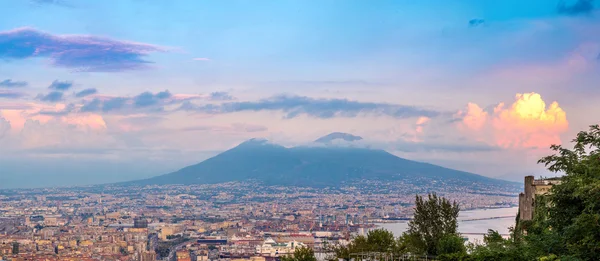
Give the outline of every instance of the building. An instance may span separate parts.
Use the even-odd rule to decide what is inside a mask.
[[[201,244],[212,245],[223,245],[227,244],[228,240],[226,237],[203,237],[198,239],[197,238],[197,243]]]
[[[140,253],[140,261],[155,261],[157,256],[155,252],[153,251],[145,251]]]
[[[289,255],[294,253],[295,249],[299,247],[303,247],[307,246],[304,243],[296,241],[292,241],[279,243],[271,238],[267,238],[262,245],[256,247],[256,254],[265,257],[277,257]]]
[[[244,258],[231,259],[231,261],[266,261],[265,257],[256,256],[252,256],[254,257]]]
[[[190,252],[188,250],[182,249],[184,250],[178,250],[176,253],[176,260],[179,261],[189,261],[193,260],[191,258]]]
[[[134,228],[148,228],[148,221],[147,219],[143,217],[139,217],[134,219]]]
[[[165,240],[169,239],[166,237],[180,233],[183,231],[182,227],[179,225],[167,225],[169,226],[162,227],[160,233],[160,238],[161,240]]]
[[[519,220],[533,220],[535,197],[538,195],[548,194],[553,185],[560,184],[561,181],[559,177],[534,180],[534,176],[526,176],[524,179],[524,192],[519,194]]]

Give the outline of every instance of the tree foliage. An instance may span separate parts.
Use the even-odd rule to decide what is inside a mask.
[[[457,219],[460,208],[456,202],[451,202],[444,198],[439,197],[434,193],[428,195],[428,199],[424,200],[422,196],[416,196],[414,217],[408,224],[408,231],[402,236],[409,246],[411,252],[420,254],[437,255],[440,253],[439,248],[441,240],[447,237],[458,236],[457,232],[458,224]]]
[[[315,261],[317,260],[315,256],[314,251],[312,248],[302,246],[295,249],[293,255],[290,255],[281,257],[281,261]]]
[[[484,237],[483,242],[487,245],[491,245],[500,244],[504,242],[504,238],[496,231],[491,229],[488,229],[488,231],[486,235],[484,235]]]
[[[492,230],[488,230],[487,234],[484,237],[484,245],[477,245],[471,244],[469,247],[469,256],[461,260],[478,261],[500,261],[507,260],[518,261],[535,260],[535,258],[530,258],[523,250],[523,244],[510,240],[505,239],[496,231]]]
[[[471,252],[469,260],[559,260],[599,260],[600,252],[600,129],[598,125],[592,125],[588,131],[579,132],[573,142],[573,149],[567,149],[560,145],[552,145],[553,155],[542,158],[537,162],[545,165],[550,171],[564,174],[561,179],[561,183],[553,186],[549,194],[536,196],[534,206],[534,216],[531,221],[518,221],[513,234],[513,239],[500,241],[496,235],[489,233],[485,238],[486,245],[474,247]]]
[[[483,245],[470,245],[465,249],[462,239],[457,232],[457,220],[459,206],[433,194],[426,199],[417,195],[414,218],[410,221],[408,230],[397,241],[383,230],[364,237],[356,237],[346,248],[338,248],[337,256],[348,259],[351,253],[367,250],[380,251],[391,248],[404,253],[437,255],[439,260],[492,261],[510,260],[515,261],[577,261],[600,260],[600,126],[592,125],[588,131],[579,132],[573,142],[573,149],[567,149],[560,145],[551,145],[554,154],[541,159],[537,162],[543,164],[551,171],[564,174],[560,184],[555,184],[548,194],[535,196],[533,220],[519,221],[518,213],[515,227],[511,229],[511,239],[504,239],[497,231],[489,230],[484,237]]]
[[[414,219],[410,221],[408,231],[398,238],[394,238],[392,233],[383,229],[377,229],[369,231],[366,236],[358,236],[352,239],[350,243],[346,245],[335,245],[331,250],[335,253],[335,257],[349,260],[357,254],[364,253],[383,253],[393,256],[400,256],[408,253],[418,255],[434,255],[443,254],[447,256],[458,257],[466,255],[466,250],[463,240],[457,232],[458,225],[457,220],[459,209],[458,203],[452,203],[443,197],[439,197],[435,194],[431,194],[425,199],[420,196],[416,196]]]
[[[545,164],[550,171],[564,173],[561,184],[553,186],[550,194],[536,202],[536,215],[532,229],[528,229],[527,241],[538,242],[540,247],[545,246],[545,251],[548,255],[568,256],[584,260],[596,260],[600,254],[600,129],[599,125],[592,125],[588,131],[579,132],[574,140],[574,148],[570,150],[556,144],[551,147],[555,154],[540,159],[539,163]]]
[[[379,252],[399,255],[404,253],[404,247],[400,241],[394,237],[393,233],[384,229],[376,229],[368,232],[366,236],[361,235],[354,237],[348,245],[334,245],[331,250],[335,253],[336,258],[341,258],[346,260],[350,260],[353,254],[372,252]]]
[[[15,242],[12,243],[12,254],[15,255],[19,254],[19,243],[15,241]]]

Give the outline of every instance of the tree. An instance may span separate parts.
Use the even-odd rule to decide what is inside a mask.
[[[15,242],[12,243],[12,254],[15,255],[19,254],[19,243],[15,241]]]
[[[497,244],[501,244],[505,241],[503,237],[498,233],[500,232],[490,229],[488,229],[488,233],[485,235],[484,236],[483,242],[487,245]]]
[[[395,250],[396,246],[396,240],[394,237],[393,233],[387,230],[383,229],[377,229],[368,231],[365,244],[364,248],[368,251],[375,252],[391,252]]]
[[[536,260],[530,257],[525,250],[524,246],[520,241],[506,240],[496,231],[489,229],[487,234],[485,235],[483,241],[486,245],[470,244],[469,247],[469,257],[464,260],[475,261],[502,261],[506,260],[519,261],[523,261]]]
[[[281,261],[315,261],[317,260],[314,254],[314,253],[313,249],[308,247],[302,246],[303,247],[299,247],[294,250],[294,254],[291,256],[285,256],[281,257]]]
[[[438,244],[438,255],[466,255],[466,249],[463,238],[456,234],[448,234],[441,238]]]
[[[500,240],[500,236],[491,230],[484,238],[486,246],[477,246],[472,249],[469,260],[563,260],[597,260],[600,255],[600,129],[598,125],[591,125],[588,131],[579,132],[573,142],[573,149],[567,149],[560,145],[552,145],[553,155],[542,158],[537,162],[544,164],[550,171],[564,174],[561,179],[561,183],[553,186],[549,194],[535,196],[533,219],[528,221],[518,221],[512,233],[513,240]]]
[[[561,180],[561,184],[554,185],[550,194],[545,197],[545,202],[541,203],[536,199],[536,216],[531,228],[527,229],[528,235],[524,238],[528,242],[540,242],[539,246],[544,248],[538,249],[540,253],[545,252],[546,256],[556,255],[560,257],[572,257],[584,260],[596,260],[600,253],[600,126],[592,125],[589,130],[579,132],[574,140],[574,146],[572,150],[567,149],[559,145],[552,145],[551,148],[555,153],[537,161],[543,164],[551,171],[565,174]],[[538,215],[538,208],[544,208]]]
[[[416,254],[439,255],[439,250],[440,242],[444,237],[451,236],[458,236],[457,230],[458,224],[457,219],[460,208],[456,202],[451,202],[444,198],[439,197],[434,193],[428,195],[428,199],[424,200],[422,196],[417,195],[415,202],[415,211],[413,219],[408,223],[408,231],[403,234],[403,240],[411,252]]]
[[[335,245],[330,248],[335,254],[336,258],[341,258],[346,260],[350,260],[354,254],[369,252],[376,252],[393,254],[397,256],[405,252],[405,249],[401,242],[394,237],[393,233],[384,229],[376,229],[368,232],[366,236],[361,235],[354,237],[350,243],[344,246],[340,245]]]

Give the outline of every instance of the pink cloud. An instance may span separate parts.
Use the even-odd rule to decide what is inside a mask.
[[[53,120],[66,125],[72,125],[78,127],[88,128],[97,130],[102,129],[106,129],[106,124],[101,115],[88,113],[63,115],[56,116],[48,113],[40,114],[41,111],[50,112],[60,112],[66,108],[66,105],[60,103],[53,106],[31,103],[27,109],[4,109],[0,110],[0,116],[10,122],[12,132],[20,132],[24,127],[27,121],[30,120],[39,122],[43,124],[47,123]]]
[[[556,101],[547,106],[539,93],[525,93],[516,95],[515,100],[509,107],[500,102],[494,109],[493,114],[489,114],[483,110],[476,104],[470,102],[465,113],[459,112],[462,117],[462,120],[459,125],[463,129],[479,136],[486,136],[487,132],[491,134],[487,141],[495,145],[507,148],[546,148],[552,144],[560,144],[561,140],[560,135],[568,131],[568,124],[566,113],[559,105]]]
[[[462,122],[467,128],[475,130],[480,130],[485,124],[487,120],[487,113],[478,105],[474,103],[467,103],[467,109],[465,112],[461,111],[458,112],[458,116],[462,118]]]
[[[427,117],[419,117],[417,120],[416,124],[416,128],[415,130],[417,135],[419,135],[423,133],[423,129],[424,127],[431,119]]]

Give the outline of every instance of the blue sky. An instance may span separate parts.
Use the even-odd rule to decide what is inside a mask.
[[[10,0],[0,3],[0,129],[0,182],[6,187],[111,182],[161,174],[210,157],[249,138],[263,137],[288,146],[306,144],[333,131],[349,132],[364,137],[368,143],[407,158],[435,163],[492,177],[519,180],[524,175],[543,173],[536,159],[547,154],[550,143],[567,143],[576,132],[599,122],[592,112],[599,110],[600,13],[594,0],[477,1],[473,0],[453,1],[293,1],[39,0]],[[23,184],[24,177],[36,177],[34,183]]]

